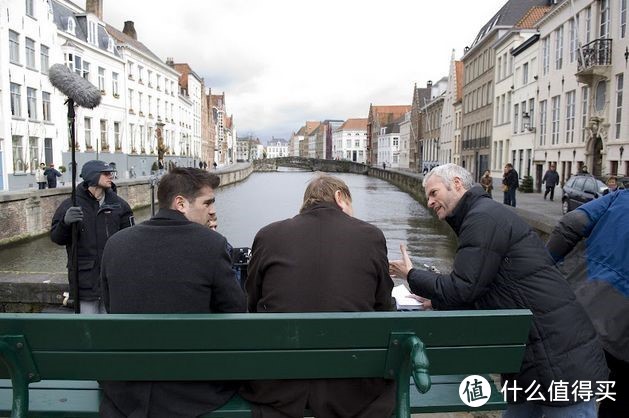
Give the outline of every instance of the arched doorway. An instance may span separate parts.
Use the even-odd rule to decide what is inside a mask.
[[[602,153],[603,147],[603,143],[601,137],[597,136],[594,142],[593,157],[593,164],[591,168],[591,173],[595,176],[601,176],[603,169],[603,157]]]

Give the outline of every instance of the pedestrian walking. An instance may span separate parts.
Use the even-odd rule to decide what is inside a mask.
[[[558,381],[572,387],[590,384],[595,389],[597,381],[607,381],[608,375],[604,353],[591,320],[576,299],[573,290],[555,265],[539,236],[515,213],[489,198],[480,187],[475,186],[472,174],[456,164],[445,164],[432,170],[422,181],[430,207],[439,219],[448,223],[458,237],[458,247],[450,274],[413,268],[405,246],[401,245],[403,260],[390,261],[390,273],[407,280],[412,292],[430,300],[430,305],[436,310],[469,309],[531,309],[533,320],[519,373],[502,375],[503,386],[520,390],[507,390],[507,407],[503,418],[521,417],[533,418],[550,417],[596,417],[596,399],[571,397],[566,399],[553,398],[552,393]],[[538,396],[534,399],[524,393],[525,388],[536,387]]]
[[[62,175],[59,171],[54,168],[54,164],[51,163],[48,168],[47,167],[44,171],[44,175],[46,178],[48,188],[56,188],[57,186],[57,178],[62,176]]]
[[[559,183],[559,175],[556,171],[556,165],[553,163],[551,163],[549,168],[543,176],[542,183],[546,185],[544,196],[544,201],[550,193],[550,200],[553,201],[554,199],[554,192],[555,188]]]
[[[46,178],[45,173],[44,175],[46,168],[45,163],[41,162],[35,173],[35,180],[38,185],[38,189],[41,190],[46,188],[47,179]]]

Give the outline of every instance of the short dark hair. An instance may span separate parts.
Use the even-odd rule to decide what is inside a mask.
[[[201,190],[205,187],[209,187],[214,190],[220,185],[220,178],[216,175],[197,168],[182,168],[176,167],[160,179],[157,195],[159,208],[169,208],[177,195],[182,196],[190,201],[194,201],[199,195]]]
[[[319,173],[308,185],[304,193],[303,203],[300,212],[302,212],[309,207],[318,203],[326,202],[331,203],[336,203],[335,194],[337,190],[350,202],[352,201],[351,194],[347,185],[341,179],[327,174]]]

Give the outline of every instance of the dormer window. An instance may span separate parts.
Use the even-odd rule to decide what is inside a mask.
[[[93,45],[98,45],[98,38],[97,23],[93,21],[89,20],[88,21],[88,43],[92,44]]]
[[[113,39],[112,37],[108,37],[107,49],[108,51],[113,53],[114,51],[115,44]]]
[[[71,34],[75,36],[76,36],[76,31],[75,33],[76,27],[76,23],[73,17],[68,17],[67,26],[67,27],[66,31]]]

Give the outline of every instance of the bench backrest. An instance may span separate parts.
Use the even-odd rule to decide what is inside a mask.
[[[5,361],[29,382],[52,379],[71,380],[197,380],[382,377],[395,379],[408,365],[409,353],[399,349],[401,341],[410,335],[419,337],[424,346],[430,364],[428,370],[430,374],[469,374],[515,372],[519,370],[531,320],[531,313],[527,310],[497,310],[491,311],[406,312],[255,314],[99,315],[47,314],[0,314],[0,350]],[[8,368],[0,367],[0,377],[11,377]]]

